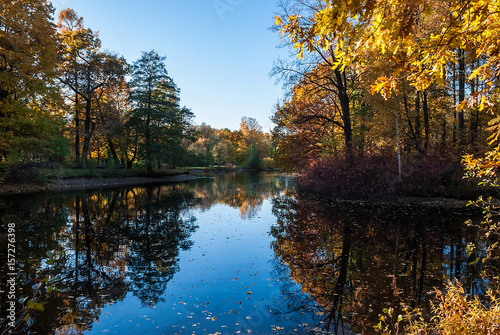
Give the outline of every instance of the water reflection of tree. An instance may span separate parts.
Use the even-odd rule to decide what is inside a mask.
[[[383,308],[391,306],[398,309],[401,302],[414,306],[428,301],[428,293],[435,287],[442,287],[446,279],[461,278],[470,292],[484,292],[484,281],[479,279],[480,268],[468,262],[466,255],[467,242],[475,236],[463,226],[464,217],[463,213],[452,214],[430,210],[403,208],[387,208],[364,206],[357,204],[332,205],[325,208],[316,203],[282,197],[274,199],[273,210],[278,219],[271,232],[275,239],[273,246],[276,255],[289,267],[292,278],[302,286],[302,290],[312,296],[327,312],[321,326],[328,331],[339,332],[345,319],[355,332],[371,333]]]
[[[3,230],[9,222],[15,222],[19,228],[17,235],[19,271],[19,283],[23,290],[23,297],[33,295],[33,279],[43,279],[59,275],[64,279],[63,285],[71,288],[70,292],[51,295],[43,313],[32,313],[31,323],[20,331],[24,334],[36,333],[79,334],[91,329],[94,322],[100,318],[102,308],[124,298],[131,291],[146,307],[161,302],[169,281],[179,269],[179,251],[191,248],[190,236],[196,228],[195,220],[189,212],[192,207],[208,208],[215,204],[222,203],[240,209],[242,217],[252,218],[266,199],[279,194],[289,188],[290,179],[274,174],[223,174],[206,183],[200,180],[190,184],[114,190],[70,195],[43,195],[0,200],[0,226]],[[44,265],[48,250],[65,251],[60,261],[51,266]]]
[[[136,213],[133,224],[129,226],[128,235],[132,243],[128,261],[132,292],[139,298],[144,305],[153,306],[162,301],[160,297],[165,291],[168,282],[178,270],[178,258],[180,249],[185,250],[189,249],[193,243],[188,238],[196,229],[194,217],[184,217],[183,213],[187,208],[188,198],[177,192],[163,193],[161,188],[153,189],[147,187],[145,196],[141,197],[140,211]]]
[[[18,274],[16,282],[18,288],[16,298],[19,299],[25,297],[30,298],[34,296],[34,290],[32,286],[37,283],[32,279],[45,278],[53,275],[52,271],[42,266],[42,260],[47,258],[47,252],[51,250],[61,250],[62,248],[58,242],[52,238],[65,226],[68,212],[64,208],[60,202],[44,198],[35,200],[20,196],[0,199],[0,232],[6,232],[8,223],[15,223],[16,228],[15,239],[16,237],[15,251]],[[48,329],[54,329],[58,324],[56,318],[51,316],[57,315],[57,309],[47,305],[46,311],[49,317],[41,317],[33,312],[33,321]],[[1,280],[0,290],[1,302],[8,301],[5,288],[5,283],[7,271],[3,267],[0,272]],[[1,254],[2,266],[6,265],[6,258],[7,246],[2,244]],[[29,334],[26,328],[20,328],[18,333]],[[0,324],[0,333],[5,325]],[[2,304],[2,309],[6,308],[7,304]],[[2,310],[2,315],[6,315],[6,311]],[[21,305],[17,305],[18,310]]]
[[[195,228],[195,218],[189,214],[189,206],[193,198],[193,193],[174,186],[165,186],[90,193],[71,198],[57,197],[52,200],[44,200],[17,203],[6,201],[0,204],[7,210],[0,215],[0,222],[2,226],[8,222],[15,222],[19,229],[17,237],[19,248],[17,256],[21,271],[19,283],[25,295],[29,297],[32,293],[33,278],[42,279],[60,275],[71,291],[50,296],[44,312],[32,315],[31,326],[21,329],[22,333],[36,332],[41,333],[80,333],[91,328],[93,323],[99,319],[101,308],[125,297],[128,291],[132,291],[144,305],[153,305],[160,301],[168,282],[178,269],[178,255],[180,250],[187,249],[192,245],[189,239]],[[60,251],[67,249],[61,260],[50,267],[44,266],[42,261],[47,258],[46,252],[50,250]]]
[[[242,218],[250,219],[256,216],[265,200],[278,195],[285,190],[291,187],[291,178],[283,176],[279,174],[249,173],[224,173],[215,175],[213,179],[206,179],[193,182],[195,194],[198,201],[198,206],[202,209],[207,209],[211,207],[215,204],[225,204],[240,210],[240,214]]]
[[[308,333],[321,333],[321,328],[325,322],[324,317],[324,311],[309,294],[303,291],[301,285],[294,281],[290,276],[289,267],[279,259],[273,261],[273,268],[272,275],[279,284],[279,289],[280,295],[274,299],[272,306],[271,312],[277,323],[293,325],[293,329],[284,329],[285,334],[291,333],[295,334]]]

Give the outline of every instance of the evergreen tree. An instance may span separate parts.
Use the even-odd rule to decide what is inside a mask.
[[[166,162],[174,166],[181,149],[181,142],[186,133],[187,126],[193,115],[189,109],[179,107],[179,90],[168,74],[165,63],[166,57],[158,55],[155,51],[143,52],[142,57],[133,64],[132,74],[130,99],[133,105],[129,125],[136,128],[139,134],[141,151],[149,174],[153,173],[153,166],[155,162],[159,165]]]

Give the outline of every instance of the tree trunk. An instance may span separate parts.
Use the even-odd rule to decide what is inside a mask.
[[[454,120],[453,127],[452,139],[453,143],[457,143],[457,129],[458,119],[456,107],[457,103],[457,97],[456,82],[457,78],[456,69],[456,64],[457,63],[453,62],[452,67],[453,72],[452,74],[453,94],[453,122]]]
[[[349,98],[347,92],[347,86],[345,73],[335,68],[335,72],[337,83],[338,91],[338,95],[340,102],[342,113],[341,117],[342,117],[343,124],[344,140],[347,151],[352,148],[352,127],[351,122],[350,111]]]
[[[410,108],[408,101],[408,97],[404,91],[403,94],[404,110],[407,122],[407,125],[409,129],[411,136],[412,141],[417,151],[419,150],[419,145],[415,130],[412,123],[412,120]]]
[[[152,158],[151,143],[150,125],[151,121],[151,90],[150,88],[150,92],[148,95],[147,108],[146,127],[145,134],[146,156],[146,166],[148,176],[153,174]]]
[[[458,95],[458,103],[464,102],[465,98],[465,82],[466,78],[465,59],[465,53],[463,49],[458,49],[458,57],[459,71],[458,78],[459,82]],[[464,144],[465,137],[464,134],[465,121],[464,114],[463,110],[460,110],[458,114],[458,123],[459,137],[461,144]]]
[[[429,113],[428,109],[427,98],[427,92],[423,91],[425,92],[422,92],[423,100],[423,106],[424,126],[424,133],[425,137],[424,144],[424,153],[427,153],[428,145],[429,145],[430,131]]]
[[[85,112],[84,129],[85,127],[84,141],[82,154],[81,167],[84,169],[88,168],[87,167],[87,163],[88,155],[90,147],[91,129],[91,99],[89,98],[87,99],[86,100],[86,108]]]
[[[420,91],[416,90],[415,105],[415,137],[417,145],[417,150],[421,151],[421,147],[420,138],[421,134],[420,113]]]
[[[76,164],[80,165],[80,125],[79,104],[79,94],[75,92],[75,160]]]
[[[120,161],[116,153],[116,149],[115,151],[114,146],[110,136],[107,137],[108,143],[108,145],[114,161],[116,167],[117,166],[120,164]]]
[[[479,118],[478,111],[476,107],[475,107],[471,110],[470,121],[470,139],[471,145],[475,144],[475,143],[477,139],[479,124],[478,125]],[[477,82],[478,78],[476,76],[471,82],[471,94],[473,94],[477,93],[479,83]]]
[[[99,136],[97,139],[97,165],[101,164],[100,163],[100,145]]]
[[[446,145],[447,132],[447,128],[446,115],[443,115],[442,132],[441,143],[443,147]]]

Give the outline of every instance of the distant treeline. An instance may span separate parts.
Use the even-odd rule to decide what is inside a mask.
[[[61,163],[80,168],[99,167],[144,168],[151,174],[154,168],[169,168],[179,166],[203,166],[213,164],[232,164],[253,167],[264,167],[264,159],[269,159],[271,152],[270,136],[264,133],[255,119],[243,117],[239,131],[213,129],[207,125],[195,126],[192,122],[194,115],[191,110],[180,105],[180,90],[168,74],[165,58],[154,51],[143,52],[141,58],[130,64],[122,57],[103,49],[97,32],[84,26],[83,18],[71,9],[62,10],[58,16],[57,25],[53,23],[54,7],[47,1],[29,0],[0,3],[1,20],[0,25],[0,168],[4,177],[9,170],[49,163]]]

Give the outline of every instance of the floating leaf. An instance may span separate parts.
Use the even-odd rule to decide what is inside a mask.
[[[39,311],[44,311],[44,307],[43,304],[34,302],[34,303],[29,304],[27,307],[27,308]]]

